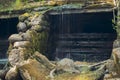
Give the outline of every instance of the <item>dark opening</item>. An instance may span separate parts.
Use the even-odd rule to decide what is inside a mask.
[[[11,34],[17,33],[17,27],[16,26],[18,22],[18,18],[9,18],[7,19],[0,19],[0,59],[6,58],[6,53],[9,45],[8,38]]]
[[[49,40],[51,44],[52,43],[50,47],[49,46],[50,50],[48,50],[49,58],[52,59],[61,59],[66,57],[70,58],[74,60],[87,61],[91,61],[93,62],[105,60],[109,58],[110,58],[112,49],[113,42],[116,38],[116,32],[113,28],[112,24],[113,14],[112,12],[100,12],[98,13],[84,13],[64,14],[50,15],[51,27],[50,36]]]

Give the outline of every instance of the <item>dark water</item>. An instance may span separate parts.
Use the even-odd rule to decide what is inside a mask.
[[[12,34],[17,33],[17,27],[16,26],[18,22],[18,18],[9,18],[7,19],[0,19],[0,59],[3,59],[7,57],[7,54],[6,53],[8,49],[9,44],[8,39],[8,37]]]
[[[112,49],[113,42],[116,38],[116,31],[113,29],[112,24],[112,19],[113,17],[112,12],[98,13],[87,13],[65,14],[61,12],[61,14],[55,15],[50,15],[51,23],[51,35],[54,36],[52,39],[54,43],[53,42],[54,47],[51,48],[51,53],[48,53],[55,56],[51,56],[53,60],[54,59],[61,59],[66,57],[70,58],[74,60],[87,61],[93,62],[100,61],[110,58],[111,53]]]

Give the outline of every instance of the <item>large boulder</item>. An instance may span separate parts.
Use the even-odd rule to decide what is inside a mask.
[[[17,28],[19,32],[23,32],[27,31],[28,28],[27,27],[25,23],[23,22],[19,22],[17,26]]]
[[[20,75],[21,75],[23,80],[46,80],[47,75],[49,74],[49,70],[42,64],[37,61],[38,60],[32,59],[28,59],[28,60],[20,63],[19,66]]]
[[[8,42],[13,42],[11,43],[18,41],[22,41],[24,39],[20,36],[22,35],[16,34],[14,34],[10,36],[8,40],[10,41]]]

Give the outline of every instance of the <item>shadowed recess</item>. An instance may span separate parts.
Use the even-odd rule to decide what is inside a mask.
[[[50,38],[48,39],[52,42],[54,42],[50,48],[51,48],[49,52],[48,53],[54,56],[50,56],[51,59],[61,59],[66,57],[75,60],[95,62],[105,60],[109,58],[110,58],[113,44],[113,42],[116,38],[116,32],[113,28],[112,24],[113,14],[112,12],[107,12],[89,13],[75,13],[65,14],[61,12],[61,14],[53,15],[49,15],[51,24]]]

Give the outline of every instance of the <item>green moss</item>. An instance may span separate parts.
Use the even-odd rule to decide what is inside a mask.
[[[31,33],[31,44],[30,45],[31,47],[27,49],[26,53],[28,53],[28,55],[25,55],[28,57],[32,55],[33,55],[33,53],[37,51],[43,54],[45,54],[47,49],[47,43],[48,37],[48,33],[44,31],[45,32],[38,33],[35,31],[31,31],[30,35]]]

